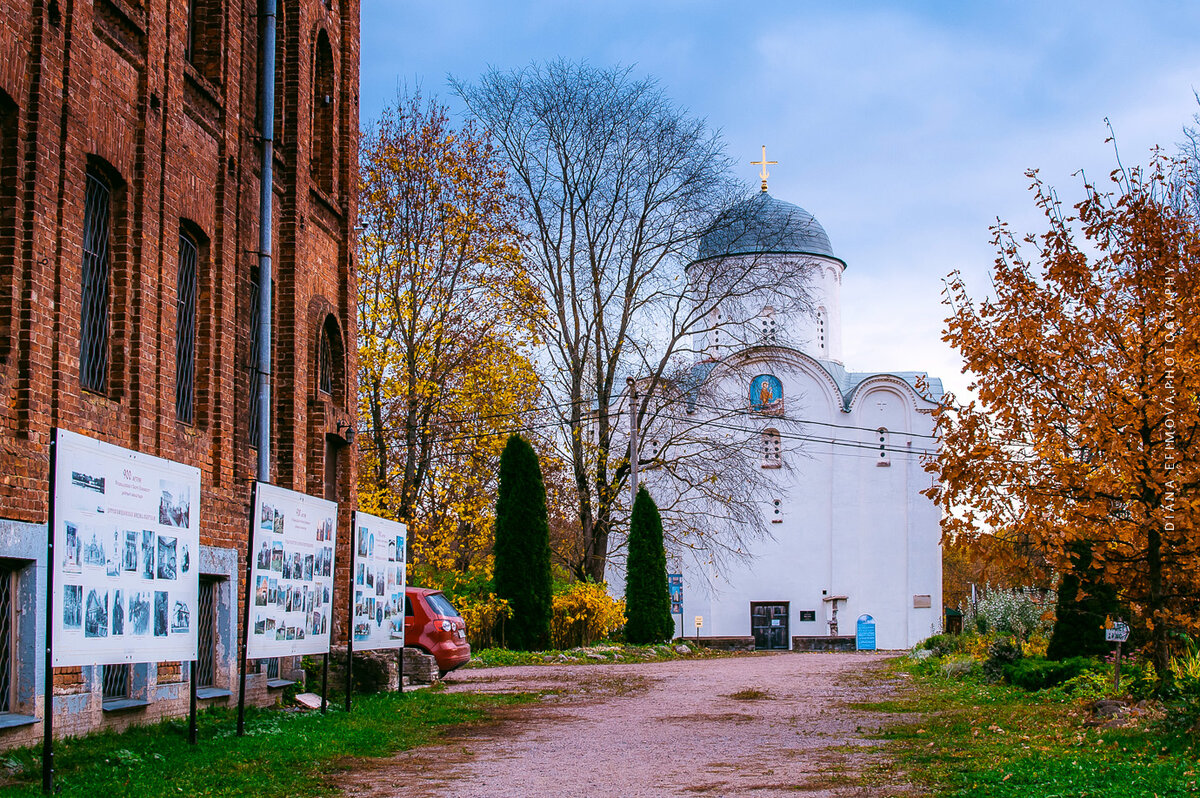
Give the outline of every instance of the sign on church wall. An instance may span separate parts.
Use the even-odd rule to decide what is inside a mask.
[[[194,660],[197,656],[196,625],[199,582],[200,469],[102,442],[62,429],[55,430],[55,464],[53,504],[54,529],[53,666]]]
[[[247,658],[258,658],[319,654],[328,652],[330,638],[337,508],[335,503],[305,494],[262,483],[256,483],[252,548],[254,553],[249,633],[247,637]]]

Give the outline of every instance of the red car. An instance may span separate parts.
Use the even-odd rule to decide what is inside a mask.
[[[447,673],[467,663],[471,657],[470,647],[466,635],[465,622],[441,591],[435,589],[406,587],[404,638],[405,646],[433,655],[443,676]]]

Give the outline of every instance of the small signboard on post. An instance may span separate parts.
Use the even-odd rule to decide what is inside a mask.
[[[1122,644],[1128,640],[1130,630],[1128,624],[1119,618],[1115,621],[1108,615],[1105,621],[1105,637],[1106,641],[1115,643],[1114,670],[1114,689],[1119,690],[1120,681],[1121,649]]]
[[[1113,621],[1109,617],[1106,621],[1105,630],[1106,641],[1111,642],[1122,643],[1127,642],[1129,635],[1129,628],[1128,624],[1121,620]]]

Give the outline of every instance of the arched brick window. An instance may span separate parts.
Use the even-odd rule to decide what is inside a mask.
[[[179,421],[188,424],[195,423],[195,393],[196,351],[200,268],[207,248],[202,236],[188,225],[181,223],[177,269],[176,320],[176,414]]]
[[[333,52],[326,32],[322,29],[317,36],[315,49],[312,103],[312,119],[311,166],[312,178],[320,189],[330,194],[333,190],[334,155],[336,151],[335,134],[335,88]]]
[[[188,0],[188,9],[185,51],[185,58],[201,76],[214,83],[220,83],[222,50],[222,3],[218,0]]]
[[[111,260],[113,197],[113,184],[109,177],[96,168],[89,167],[86,174],[81,273],[80,340],[80,383],[85,390],[104,394],[108,387],[111,290]]]
[[[317,388],[319,393],[340,401],[343,393],[345,379],[344,362],[345,353],[337,320],[330,314],[325,317],[319,336],[317,351]]]

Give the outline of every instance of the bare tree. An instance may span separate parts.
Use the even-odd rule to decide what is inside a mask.
[[[732,245],[740,235],[759,230],[752,217],[758,208],[735,181],[719,135],[668,99],[653,79],[634,77],[628,68],[603,69],[562,60],[507,72],[491,70],[473,85],[452,79],[453,88],[496,142],[511,174],[510,185],[523,192],[530,213],[524,260],[550,311],[536,318],[544,348],[544,387],[561,423],[561,443],[574,480],[581,539],[578,561],[569,564],[577,576],[602,580],[625,499],[622,489],[629,474],[628,438],[621,432],[621,396],[626,376],[636,376],[643,390],[637,414],[639,434],[653,441],[657,429],[688,430],[683,407],[696,354],[692,341],[717,328],[716,311],[771,297],[783,309],[806,305],[809,265],[802,259],[789,260],[778,268],[760,269],[754,257],[712,258],[695,265],[702,237]],[[712,492],[729,510],[709,519],[718,529],[741,525],[753,500],[745,492]],[[694,474],[678,467],[680,509],[696,492],[682,489],[689,484],[711,485],[712,471],[702,480],[699,459]],[[721,450],[730,457],[753,458],[757,450],[730,443]],[[715,467],[721,453],[712,448],[705,455]],[[661,504],[669,525],[673,507]],[[729,228],[715,236],[714,224]],[[705,452],[704,444],[688,451]]]

